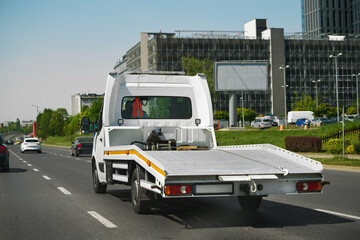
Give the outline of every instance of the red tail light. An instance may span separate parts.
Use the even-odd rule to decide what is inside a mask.
[[[0,146],[0,147],[0,154],[6,154],[6,150],[7,152],[6,147],[2,146]]]
[[[83,147],[82,146],[80,142],[77,146],[79,148]]]
[[[314,182],[298,182],[297,185],[297,191],[302,192],[320,192],[322,188],[322,183],[320,181],[316,181]]]
[[[165,186],[164,191],[166,196],[167,195],[178,195],[191,194],[192,190],[191,185],[168,185],[170,186]]]

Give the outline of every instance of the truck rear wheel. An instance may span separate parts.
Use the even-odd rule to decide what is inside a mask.
[[[260,207],[262,200],[262,196],[239,196],[238,198],[240,205],[241,206],[243,210],[248,211],[255,211]]]
[[[145,198],[146,190],[141,188],[140,185],[140,179],[144,179],[144,172],[141,168],[137,167],[133,172],[131,180],[131,202],[135,213],[140,214],[148,213],[151,207],[151,201],[147,199],[143,199]]]
[[[93,165],[93,186],[95,193],[105,193],[107,188],[107,184],[104,184],[99,181],[97,168],[95,167],[97,166]]]

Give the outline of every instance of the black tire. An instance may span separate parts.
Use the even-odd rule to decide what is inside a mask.
[[[79,153],[76,149],[75,154],[75,156],[78,157],[79,155]]]
[[[131,179],[131,202],[135,213],[140,214],[144,214],[149,212],[151,207],[151,201],[147,198],[146,197],[146,190],[141,188],[138,179],[138,175],[140,179],[144,179],[144,171],[138,167],[133,171],[133,173]]]
[[[239,195],[238,200],[240,204],[240,205],[244,211],[255,211],[260,207],[262,200],[262,196],[240,196]]]
[[[74,156],[74,153],[72,149],[71,152],[71,156]]]
[[[38,151],[38,153],[42,153],[42,151]]]
[[[107,188],[107,184],[102,183],[99,181],[97,169],[95,165],[93,165],[93,169],[92,173],[93,177],[93,186],[94,192],[100,194],[105,193]]]

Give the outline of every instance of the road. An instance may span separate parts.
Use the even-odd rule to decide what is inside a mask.
[[[119,185],[109,186],[106,194],[94,194],[92,187],[90,156],[71,157],[68,149],[52,147],[43,147],[43,153],[20,153],[19,146],[10,146],[10,172],[0,172],[0,239],[33,239],[40,240],[45,239],[164,239],[358,239],[360,232],[360,209],[358,205],[360,197],[360,172],[325,170],[326,180],[331,181],[331,185],[326,186],[323,194],[299,195],[278,195],[265,198],[260,209],[254,213],[247,213],[241,210],[236,198],[197,199],[165,202],[153,209],[151,213],[146,215],[138,215],[134,213],[130,201],[129,187]]]

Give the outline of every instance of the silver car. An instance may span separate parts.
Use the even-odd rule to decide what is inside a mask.
[[[39,153],[43,152],[42,151],[41,144],[38,138],[24,138],[24,140],[21,144],[21,152],[24,153],[26,151],[37,151]]]
[[[272,126],[272,122],[271,119],[255,119],[255,120],[252,125],[255,128],[261,128],[259,129],[270,128]]]

